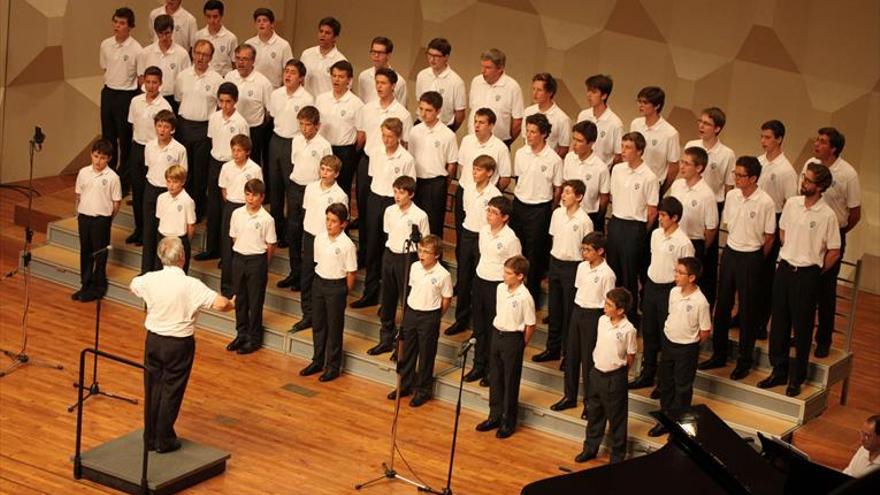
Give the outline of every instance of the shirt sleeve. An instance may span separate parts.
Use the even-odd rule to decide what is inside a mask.
[[[531,326],[536,325],[536,315],[534,299],[532,298],[531,294],[527,293],[523,301],[523,321],[526,326]],[[498,285],[501,287],[504,285],[503,283]]]
[[[555,158],[554,164],[553,165],[554,169],[553,178],[553,185],[556,187],[561,187],[563,180],[562,176],[563,164],[562,159],[558,156],[554,150],[552,152]]]
[[[566,114],[563,119],[561,119],[560,125],[562,126],[559,132],[558,137],[558,146],[570,147],[571,127],[571,122],[569,117]]]
[[[522,119],[524,111],[524,105],[521,87],[518,83],[512,80],[514,87],[512,98],[511,117],[513,119]]]
[[[651,180],[646,182],[645,186],[646,190],[646,203],[648,206],[652,206],[656,207],[659,202],[659,184],[657,180]]]
[[[201,281],[192,277],[186,277],[190,284],[190,289],[188,292],[193,296],[193,301],[197,306],[197,308],[208,309],[212,307],[217,296],[216,292],[208,287]]]
[[[430,230],[429,221],[426,213],[419,220],[418,225],[421,233],[423,237],[431,234]]]
[[[183,75],[183,71],[176,73],[175,79],[174,90],[173,95],[176,101],[181,102],[183,98],[182,97],[183,89],[182,91],[183,82],[182,84]]]
[[[185,220],[188,226],[197,223],[195,208],[195,202],[191,199],[187,204],[185,208]]]
[[[637,351],[636,333],[633,327],[626,334],[627,347],[627,351],[626,351],[628,355],[635,355]]]
[[[679,134],[676,130],[673,135],[667,140],[667,149],[666,156],[667,162],[677,162],[680,158],[680,153],[681,149],[680,144]],[[658,178],[662,180],[666,178]]]
[[[346,272],[352,273],[357,271],[357,258],[356,249],[353,243],[349,243],[346,249],[345,256],[343,260],[343,264]]]
[[[230,228],[228,233],[228,237],[234,238],[238,238],[238,211],[237,209],[232,212],[230,223]]]
[[[103,42],[99,47],[99,65],[102,70],[106,70],[107,66],[107,62],[105,54],[104,46]]]
[[[836,215],[832,213],[830,216],[832,220],[827,223],[825,238],[826,242],[826,249],[830,250],[833,249],[840,249],[841,243],[840,233]]]
[[[853,174],[846,182],[846,203],[848,208],[855,208],[860,206],[860,186],[857,174]]]
[[[735,155],[732,151],[725,161],[724,176],[725,184],[729,186],[734,186],[735,159]]]
[[[620,154],[622,151],[622,143],[623,127],[622,122],[620,126],[615,126],[612,130],[612,134],[611,138],[613,142],[613,150],[615,154]]]
[[[188,170],[188,164],[186,148],[181,145],[180,147],[181,151],[180,152],[180,156],[178,165],[179,165],[186,170]]]
[[[264,233],[264,241],[268,244],[277,244],[277,238],[275,226],[275,222],[274,218],[268,215],[266,222]]]
[[[695,256],[695,249],[692,242],[689,241],[688,243],[683,246],[682,251],[682,256],[680,257],[691,257]]]
[[[512,173],[512,169],[510,153],[508,149],[505,146],[498,154],[496,174],[497,173],[499,177],[511,177]]]
[[[615,288],[616,284],[616,274],[612,271],[609,275],[603,278],[603,296],[607,296],[608,292]]]
[[[711,314],[711,310],[709,304],[707,300],[703,299],[700,304],[699,313],[699,329],[702,331],[707,331],[712,329]]]
[[[83,171],[85,169],[82,169],[78,172],[75,187],[75,193],[78,194],[82,194],[83,192],[85,178],[84,180]]]
[[[447,164],[456,162],[459,153],[458,149],[458,145],[456,140],[454,134],[447,140],[445,158]]]
[[[463,80],[459,79],[456,83],[453,89],[454,97],[453,96],[454,104],[454,110],[458,111],[463,110],[467,108],[467,95],[465,85]]]
[[[715,203],[714,198],[711,199],[714,199],[705,207],[704,218],[705,229],[712,230],[718,228],[718,209]]]
[[[610,174],[607,168],[603,168],[600,172],[598,177],[599,185],[599,194],[608,194],[610,191]]]
[[[453,295],[453,286],[450,273],[446,273],[442,280],[440,289],[440,293],[442,298],[451,298]]]
[[[774,234],[776,230],[775,205],[771,200],[768,205],[764,212],[764,228],[763,232],[766,234]]]
[[[145,285],[144,275],[138,276],[133,278],[130,283],[130,291],[140,298],[143,298],[143,292]]]

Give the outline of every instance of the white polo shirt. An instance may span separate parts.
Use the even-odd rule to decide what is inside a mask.
[[[577,122],[588,120],[597,125],[597,139],[593,146],[593,150],[606,165],[610,166],[613,162],[614,154],[621,154],[621,140],[624,133],[624,128],[621,119],[608,107],[598,118],[595,116],[593,108],[588,108],[580,112],[577,118]]]
[[[185,190],[181,190],[175,197],[166,191],[157,197],[156,216],[159,220],[158,230],[160,234],[166,237],[179,237],[187,234],[187,225],[192,225],[196,223],[195,203]]]
[[[536,324],[534,299],[522,282],[512,292],[504,282],[496,287],[496,311],[493,326],[501,332],[523,332],[527,326],[532,326]]]
[[[326,54],[322,54],[319,46],[314,46],[304,50],[300,57],[300,61],[305,65],[306,69],[305,87],[309,93],[316,96],[328,92],[332,91],[332,84],[330,74],[331,68],[336,62],[347,59],[335,46]]]
[[[246,205],[233,211],[230,221],[230,227],[229,236],[234,239],[233,251],[243,255],[249,255],[262,254],[266,252],[269,244],[277,243],[274,218],[262,206],[254,213],[249,212]]]
[[[407,210],[403,211],[397,204],[393,204],[385,209],[383,219],[383,231],[387,236],[387,240],[384,246],[394,253],[400,254],[404,253],[404,242],[409,239],[412,232],[412,226],[416,225],[419,231],[423,237],[430,234],[429,224],[427,214],[420,208],[412,202]],[[409,251],[413,253],[417,252],[417,246],[413,245]]]
[[[357,272],[357,253],[355,245],[347,235],[343,232],[334,238],[330,238],[327,232],[322,232],[315,237],[314,248],[315,274],[326,280],[337,280],[346,278],[349,273]]]
[[[174,165],[180,165],[183,169],[188,169],[187,153],[185,147],[176,140],[172,138],[170,142],[165,147],[160,146],[157,139],[150,140],[145,146],[144,153],[145,166],[147,167],[147,172],[146,177],[148,182],[155,187],[165,188],[167,184],[165,177],[165,171],[170,167]]]
[[[400,140],[406,143],[409,139],[409,134],[412,127],[412,121],[410,113],[397,100],[392,100],[388,107],[383,108],[378,100],[366,103],[359,109],[356,118],[356,129],[365,133],[366,140],[363,151],[372,158],[374,154],[381,154],[385,148],[381,138],[381,124],[387,119],[393,117],[400,119],[403,125],[403,131]]]
[[[305,186],[320,179],[320,163],[324,156],[332,155],[332,148],[328,141],[317,133],[311,140],[307,140],[302,134],[298,134],[293,139],[291,146],[291,155],[290,159],[293,164],[293,168],[289,178],[293,182],[301,186]]]
[[[634,170],[628,163],[624,162],[612,168],[609,188],[613,205],[612,213],[614,217],[624,220],[633,220],[647,222],[647,207],[652,206],[656,207],[659,200],[659,182],[656,175],[644,161]]]
[[[436,177],[444,177],[448,175],[446,165],[450,163],[455,163],[459,153],[455,134],[444,124],[438,121],[432,128],[422,122],[412,128],[408,143],[408,149],[415,161],[417,179],[428,179]]]
[[[177,75],[185,69],[191,66],[191,63],[188,51],[177,43],[173,43],[165,53],[159,47],[158,42],[154,42],[143,49],[137,58],[137,72],[138,76],[143,76],[146,68],[151,66],[155,66],[161,69],[163,75],[160,93],[164,96],[169,97],[174,95]]]
[[[651,259],[647,274],[651,281],[658,284],[674,283],[675,269],[679,258],[694,256],[695,252],[693,245],[688,237],[680,228],[676,228],[671,234],[667,234],[662,228],[658,227],[652,233],[650,241]]]
[[[284,138],[291,139],[300,133],[297,115],[301,109],[307,106],[313,105],[314,99],[310,93],[302,86],[299,87],[291,94],[286,87],[282,85],[271,93],[269,104],[267,108],[274,121],[274,133],[280,137]]]
[[[160,94],[150,102],[147,102],[145,93],[140,93],[131,100],[127,121],[133,126],[133,141],[138,144],[144,145],[151,140],[156,139],[156,134],[154,117],[159,111],[164,110],[172,111],[172,108],[165,98]]]
[[[403,146],[399,146],[396,150],[390,154],[384,151],[375,154],[369,161],[368,173],[372,178],[370,188],[371,192],[381,196],[389,197],[393,197],[393,184],[394,180],[403,175],[409,176],[415,179],[415,166],[413,158]]]
[[[257,34],[245,42],[255,48],[256,52],[256,57],[254,63],[254,70],[258,71],[264,75],[270,82],[274,89],[282,85],[283,69],[287,61],[293,58],[292,50],[288,41],[280,37],[277,32],[273,32],[272,36],[264,43]]]
[[[102,41],[99,51],[99,65],[104,70],[103,79],[104,85],[111,89],[120,90],[137,90],[137,60],[142,50],[141,45],[131,36],[121,43],[116,41],[114,35]]]
[[[147,309],[144,325],[147,330],[158,335],[181,338],[194,335],[196,313],[201,309],[211,309],[218,294],[206,286],[202,281],[186,275],[179,266],[163,266],[162,270],[153,271],[133,278],[130,284],[130,291],[145,301]]]
[[[210,33],[207,26],[195,32],[193,40],[193,46],[198,41],[203,39],[212,43],[214,50],[210,64],[212,69],[222,76],[224,76],[233,69],[233,64],[234,50],[238,45],[238,39],[236,35],[230,31],[225,26],[221,26],[216,34]]]
[[[438,261],[427,270],[419,261],[412,263],[410,268],[409,283],[411,290],[406,300],[409,307],[418,311],[433,311],[441,309],[442,300],[451,298],[453,294],[453,286],[450,273]]]
[[[710,305],[699,287],[688,295],[683,295],[682,288],[677,286],[669,292],[668,315],[663,329],[667,339],[676,344],[690,344],[699,342],[699,332],[712,329]]]
[[[855,477],[862,477],[875,470],[880,469],[880,457],[875,457],[873,461],[870,458],[870,452],[862,446],[860,446],[853,456],[850,462],[843,471],[844,474]]]
[[[315,104],[321,115],[321,124],[320,133],[334,146],[345,146],[355,144],[357,135],[356,120],[358,113],[363,106],[363,102],[349,90],[337,100],[331,90],[317,96]]]
[[[98,172],[91,164],[80,169],[77,175],[75,186],[75,193],[80,196],[77,205],[77,213],[90,216],[112,216],[115,202],[122,201],[120,178],[109,166]]]
[[[326,208],[332,204],[337,203],[348,205],[348,196],[335,181],[330,188],[324,189],[318,180],[307,185],[304,194],[302,204],[305,211],[303,223],[303,227],[306,232],[314,236],[326,231]]]
[[[728,229],[727,244],[732,249],[739,252],[753,252],[763,248],[764,241],[764,234],[775,234],[776,227],[775,206],[773,201],[767,193],[758,188],[747,198],[743,195],[741,190],[737,188],[728,192],[722,216],[723,222]]]
[[[707,153],[708,157],[708,163],[702,173],[702,177],[713,191],[717,202],[725,201],[725,186],[734,186],[734,177],[736,157],[733,150],[723,144],[718,139],[712,149],[706,149],[701,139],[698,139],[687,142],[684,149],[691,147],[696,147],[704,149]]]
[[[766,153],[757,158],[762,166],[761,173],[758,180],[758,186],[763,190],[769,194],[774,201],[776,208],[776,214],[781,213],[785,201],[790,197],[798,195],[798,176],[792,165],[783,152],[781,153],[772,161],[768,161]]]
[[[684,178],[674,180],[669,190],[669,195],[679,200],[683,207],[682,217],[679,222],[679,226],[690,239],[705,240],[705,230],[718,229],[718,210],[714,192],[701,177],[693,186],[689,186]]]
[[[480,257],[475,273],[483,280],[499,282],[503,280],[503,266],[507,259],[513,256],[522,254],[521,243],[512,229],[507,225],[503,226],[497,233],[493,233],[491,227],[487,224],[480,229],[478,242]]]
[[[582,160],[574,151],[569,151],[564,158],[562,176],[563,181],[572,180],[581,180],[587,188],[580,204],[586,213],[593,213],[599,210],[601,194],[610,194],[610,175],[608,167],[595,151]]]
[[[565,112],[554,102],[550,108],[545,112],[541,112],[537,103],[525,108],[523,112],[524,125],[525,127],[525,119],[531,115],[541,113],[546,116],[551,125],[551,131],[546,141],[548,146],[555,151],[558,146],[566,147],[570,146],[572,121]],[[524,143],[526,143],[525,132],[522,137]]]
[[[358,76],[358,93],[365,104],[378,100],[375,84],[375,77],[376,71],[375,67],[371,67],[362,71]],[[405,107],[407,102],[406,99],[407,94],[406,81],[400,72],[396,71],[398,80],[394,87],[394,97],[396,101]]]
[[[601,372],[608,373],[627,366],[627,355],[633,355],[637,352],[636,329],[625,316],[614,325],[608,316],[604,315],[599,318],[597,330],[597,339],[593,354],[594,367]]]
[[[832,184],[822,195],[823,199],[834,211],[841,229],[848,226],[849,210],[860,206],[860,186],[857,171],[845,160],[839,157],[829,168],[832,174]],[[806,162],[801,174],[805,175],[807,163],[820,163],[818,159],[812,158]]]
[[[562,160],[553,148],[546,144],[539,152],[534,152],[530,146],[523,146],[517,150],[514,160],[514,174],[517,178],[514,193],[515,197],[520,201],[527,204],[539,204],[554,200],[554,187],[562,186]]]
[[[249,158],[246,163],[240,167],[232,160],[225,162],[221,169],[218,180],[219,187],[226,190],[226,201],[236,203],[245,203],[245,193],[244,188],[246,183],[250,180],[255,178],[263,180],[262,168]]]
[[[230,143],[233,136],[240,134],[249,136],[250,128],[244,117],[238,111],[234,111],[227,119],[223,114],[222,110],[218,110],[209,117],[208,132],[208,136],[212,141],[211,156],[216,160],[222,162],[232,160],[231,144]]]
[[[784,242],[781,247],[779,257],[794,267],[823,266],[825,253],[831,249],[839,249],[841,244],[839,227],[835,213],[821,197],[810,209],[805,206],[805,196],[796,196],[788,200],[784,207],[779,226],[784,233]]]
[[[645,121],[645,117],[640,117],[633,120],[630,126],[630,131],[640,132],[646,140],[646,148],[642,157],[645,162],[657,178],[658,182],[662,184],[667,175],[669,162],[677,162],[680,158],[679,132],[661,116],[653,126],[648,127]]]
[[[181,6],[171,15],[174,22],[173,40],[187,51],[192,47],[194,36],[197,30],[197,25],[195,17]],[[152,27],[156,17],[167,14],[164,5],[151,10],[149,18],[149,23],[152,40],[156,41],[156,34]]]
[[[238,70],[233,70],[225,75],[225,80],[236,84],[239,92],[239,98],[236,107],[237,111],[244,117],[250,127],[260,126],[265,120],[265,113],[268,106],[271,94],[274,89],[270,81],[257,70],[254,70],[244,79]]]
[[[582,260],[581,251],[581,242],[585,236],[594,230],[593,222],[588,215],[582,208],[578,208],[574,215],[569,215],[565,206],[560,205],[553,212],[549,227],[549,233],[552,237],[552,246],[550,252],[551,256],[557,260],[577,262]]]
[[[217,91],[220,85],[224,82],[222,76],[209,67],[203,74],[197,74],[193,65],[178,74],[174,87],[174,98],[180,103],[178,115],[187,120],[203,122],[208,120],[211,114],[217,109],[218,103]]]
[[[464,80],[453,70],[448,66],[439,74],[435,74],[431,67],[427,67],[419,72],[416,79],[416,96],[418,100],[425,92],[432,91],[438,92],[443,99],[443,105],[438,119],[446,125],[451,125],[454,121],[454,112],[467,109],[467,95]]]
[[[469,105],[471,110],[468,120],[468,134],[474,134],[473,124],[475,112],[481,108],[491,108],[496,116],[496,124],[494,128],[494,135],[503,141],[511,138],[511,120],[523,118],[524,105],[521,88],[517,82],[505,73],[492,86],[486,82],[482,75],[475,76],[470,84]]]
[[[458,157],[459,181],[459,186],[466,190],[474,187],[473,170],[473,162],[478,156],[485,155],[492,157],[496,162],[496,169],[489,181],[491,185],[496,185],[501,177],[510,177],[512,171],[510,154],[509,150],[503,142],[493,134],[486,142],[481,143],[474,134],[465,135],[460,144]]]
[[[483,226],[487,225],[486,213],[488,208],[488,204],[491,199],[503,195],[494,185],[488,184],[481,191],[476,187],[463,190],[463,208],[465,215],[464,221],[462,223],[463,228],[475,234],[479,232]]]
[[[603,258],[596,267],[592,267],[590,263],[586,261],[582,261],[578,266],[574,284],[576,288],[575,303],[580,307],[586,309],[603,309],[606,297],[609,291],[615,287],[616,281],[616,275]]]

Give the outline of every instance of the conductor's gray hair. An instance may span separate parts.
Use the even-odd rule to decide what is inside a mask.
[[[164,266],[177,266],[179,262],[185,254],[182,241],[177,237],[165,237],[159,242],[157,252],[160,260]]]

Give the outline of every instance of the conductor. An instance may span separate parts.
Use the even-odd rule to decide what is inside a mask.
[[[228,311],[234,308],[234,301],[221,296],[200,281],[185,274],[182,268],[185,260],[183,243],[176,237],[166,237],[158,243],[158,256],[163,266],[162,270],[150,272],[134,278],[130,285],[130,290],[146,302],[147,312],[144,324],[147,331],[144,355],[145,375],[145,386],[148,372],[152,378],[152,386],[144,391],[149,397],[150,408],[145,428],[148,433],[148,448],[159,453],[173,452],[181,447],[174,430],[174,424],[178,415],[192,367],[195,353],[194,324],[197,312],[201,309]]]

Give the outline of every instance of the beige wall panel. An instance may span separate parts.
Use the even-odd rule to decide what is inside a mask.
[[[28,3],[20,0],[12,0],[10,4],[10,15],[9,32],[10,46],[7,55],[7,72],[6,77],[7,84],[12,83],[31,63],[44,49],[46,45],[48,22],[47,18],[37,9]],[[2,29],[6,29],[5,23]]]
[[[642,3],[663,36],[669,43],[713,54],[731,58],[737,53],[752,24],[753,15],[747,3],[734,1],[679,0],[672,2],[665,0],[647,0]]]

